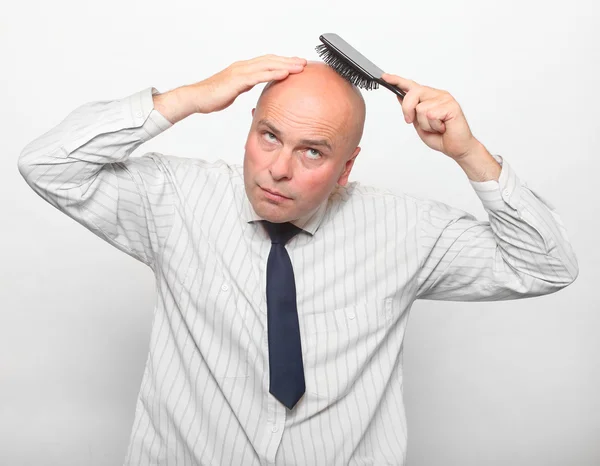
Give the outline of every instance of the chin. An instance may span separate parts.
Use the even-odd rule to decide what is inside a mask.
[[[291,217],[288,212],[275,205],[271,204],[267,202],[261,202],[256,206],[254,208],[257,214],[264,219],[274,223],[280,223],[284,222],[289,221]]]
[[[261,199],[253,201],[253,206],[257,214],[266,220],[276,223],[291,221],[300,217],[302,215],[296,210],[294,205],[291,205],[287,202],[283,205],[271,201],[267,199]],[[294,204],[297,201],[291,201],[291,204]]]

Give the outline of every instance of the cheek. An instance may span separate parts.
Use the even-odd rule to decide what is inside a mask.
[[[306,193],[305,199],[321,200],[328,196],[337,181],[337,177],[335,177],[333,172],[329,170],[325,172],[313,174],[304,180],[302,192]]]
[[[248,141],[245,146],[244,167],[245,174],[247,175],[256,171],[257,160],[259,159],[258,155],[258,151],[255,143]]]
[[[261,169],[265,162],[267,158],[263,156],[263,152],[258,141],[254,137],[247,142],[246,147],[246,163],[254,169]]]

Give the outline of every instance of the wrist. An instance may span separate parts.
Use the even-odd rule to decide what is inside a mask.
[[[154,108],[158,111],[168,120],[173,124],[174,124],[192,114],[197,112],[194,100],[192,99],[193,95],[190,91],[188,86],[183,86],[171,90],[165,93],[153,95]]]
[[[455,160],[463,170],[469,179],[477,182],[481,182],[493,180],[498,181],[502,167],[489,152],[481,142],[475,140],[473,148],[460,158]]]

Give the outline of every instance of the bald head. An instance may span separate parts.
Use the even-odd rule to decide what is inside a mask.
[[[334,127],[341,137],[348,145],[348,150],[352,151],[360,142],[363,133],[366,111],[364,99],[359,89],[338,74],[329,66],[322,62],[309,61],[302,72],[290,75],[282,80],[269,82],[264,88],[259,98],[256,106],[258,111],[262,105],[275,103],[283,109],[289,107],[291,112],[299,108],[314,114],[316,119],[322,118]]]
[[[252,112],[253,118],[245,146],[244,167],[244,182],[247,196],[255,212],[261,217],[272,222],[283,222],[310,217],[328,198],[337,186],[345,186],[356,159],[361,150],[358,145],[362,136],[365,117],[365,104],[360,91],[324,63],[310,61],[301,72],[288,75],[285,79],[268,83]]]

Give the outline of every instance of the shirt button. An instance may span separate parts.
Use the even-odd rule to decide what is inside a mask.
[[[277,426],[273,426],[271,430],[272,430],[273,433],[277,432],[278,428]]]
[[[143,115],[141,111],[137,111],[135,114],[136,117],[138,118],[142,118],[142,114]]]
[[[355,314],[352,313],[348,315],[349,319],[351,319],[351,320],[355,318]]]
[[[510,191],[506,189],[505,191],[504,189],[504,195],[507,197],[509,197],[510,192],[508,192]]]
[[[221,287],[222,291],[228,291],[229,288],[227,284],[223,284]]]

